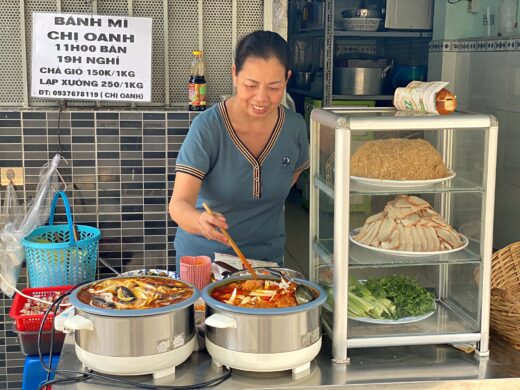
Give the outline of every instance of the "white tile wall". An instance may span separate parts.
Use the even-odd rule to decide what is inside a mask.
[[[429,80],[442,80],[451,82],[449,87],[457,96],[460,110],[466,110],[494,115],[499,121],[499,140],[498,144],[494,239],[494,247],[501,248],[512,242],[520,241],[520,39],[509,40],[461,41],[452,41],[432,42],[430,46],[429,63]]]

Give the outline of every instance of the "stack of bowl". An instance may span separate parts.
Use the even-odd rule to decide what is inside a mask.
[[[347,9],[341,12],[343,19],[343,26],[345,30],[350,31],[378,31],[381,20],[381,14],[380,10],[375,9],[359,8],[353,9]]]

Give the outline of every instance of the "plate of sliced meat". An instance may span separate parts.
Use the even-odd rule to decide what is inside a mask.
[[[349,235],[350,240],[359,246],[384,253],[405,256],[426,256],[451,253],[459,251],[465,248],[469,242],[467,238],[455,230],[452,226],[448,224],[442,216],[434,210],[428,202],[416,196],[401,195],[387,203],[383,211],[367,218],[363,226],[353,230]]]
[[[462,245],[456,248],[442,250],[432,251],[410,251],[398,250],[384,249],[380,247],[376,247],[364,244],[357,241],[354,237],[358,235],[361,228],[357,228],[350,232],[349,237],[350,241],[359,246],[365,248],[379,252],[387,254],[402,256],[428,256],[441,254],[445,254],[457,252],[466,248],[469,243],[466,237],[459,233],[460,240]]]

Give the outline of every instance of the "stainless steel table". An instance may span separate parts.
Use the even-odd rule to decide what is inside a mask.
[[[462,389],[520,389],[520,353],[500,339],[493,339],[491,345],[491,353],[489,358],[479,358],[472,354],[466,354],[450,346],[426,346],[349,349],[351,361],[349,365],[337,365],[332,363],[330,341],[324,337],[324,344],[321,352],[311,365],[310,370],[300,377],[294,378],[289,371],[276,373],[252,373],[233,370],[231,377],[214,389],[313,389],[317,387],[330,387],[336,389],[388,389]],[[175,377],[169,377],[154,382],[151,375],[145,376],[123,377],[140,383],[163,385],[185,386],[209,380],[221,374],[211,363],[211,359],[206,351],[193,353],[187,361],[177,367]],[[83,371],[82,366],[75,353],[73,337],[69,334],[65,340],[58,369],[66,370]],[[109,384],[90,379],[80,383],[53,385],[53,389],[60,390],[66,389],[91,390],[111,389],[118,388],[118,384]]]

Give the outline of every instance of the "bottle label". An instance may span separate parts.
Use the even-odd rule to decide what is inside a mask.
[[[190,106],[204,108],[206,105],[206,83],[198,84],[200,83],[189,83],[189,102]]]

